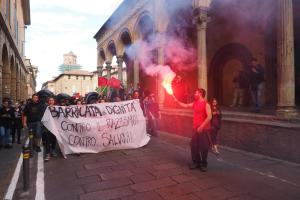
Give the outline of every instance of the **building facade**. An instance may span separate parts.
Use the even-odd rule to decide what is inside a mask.
[[[162,116],[160,123],[160,130],[188,137],[192,135],[192,122],[193,114],[190,110],[180,109],[174,106],[174,101],[171,96],[167,94],[161,86],[162,79],[147,72],[148,66],[158,65],[169,66],[177,74],[182,76],[188,86],[190,94],[197,86],[206,89],[208,93],[208,99],[215,97],[224,108],[222,127],[220,131],[220,138],[221,144],[248,151],[265,154],[282,159],[300,163],[300,151],[298,147],[300,126],[299,112],[297,108],[300,104],[300,0],[201,0],[125,0],[94,36],[97,42],[97,69],[100,77],[104,69],[109,73],[112,69],[112,58],[117,57],[118,68],[121,72],[122,63],[126,62],[127,82],[137,84],[156,92],[159,100]],[[241,70],[250,70],[250,63],[252,58],[256,58],[264,68],[265,76],[263,95],[264,107],[269,114],[256,114],[240,109],[233,110],[225,107],[230,105],[234,96],[234,76]],[[246,92],[244,106],[250,107],[252,102],[249,91]],[[136,46],[142,48],[132,48]]]
[[[75,94],[76,93],[78,93],[83,96],[88,93],[96,90],[98,83],[98,76],[97,72],[90,72],[82,70],[70,70],[72,71],[67,71],[61,74],[53,80],[47,82],[43,84],[42,89],[46,89],[49,90],[55,94],[65,93],[71,96]]]
[[[36,80],[38,71],[38,67],[32,65],[30,59],[25,59],[25,65],[28,73],[26,75],[27,94],[27,98],[31,98],[34,93],[35,95],[36,91],[36,87],[37,85]]]
[[[183,2],[179,0],[144,0],[140,1],[134,0],[125,0],[101,28],[94,37],[97,41],[98,69],[100,76],[104,69],[108,71],[112,70],[112,58],[116,56],[119,70],[125,61],[128,81],[136,86],[139,81],[145,87],[157,92],[161,105],[165,104],[166,96],[157,77],[149,76],[143,69],[139,50],[133,53],[127,50],[140,41],[151,44],[155,42],[155,46],[147,56],[151,58],[155,64],[164,65],[168,64],[177,73],[186,79],[191,92],[197,87],[201,87],[207,90],[209,98],[216,97],[222,105],[229,106],[232,101],[234,93],[233,79],[235,74],[240,70],[249,68],[251,58],[255,57],[265,69],[265,87],[263,95],[265,105],[276,110],[279,115],[295,114],[295,106],[300,104],[300,63],[299,56],[294,56],[300,54],[299,44],[300,36],[299,23],[300,13],[295,11],[300,7],[300,1],[290,0],[268,0],[261,4],[259,0],[245,0],[242,5],[236,0],[190,0]],[[170,57],[176,47],[170,45],[169,39],[179,38],[185,45],[177,45],[178,52],[183,47],[189,50],[195,50],[195,55],[188,64],[186,60],[179,66],[174,58]],[[182,65],[189,64],[189,68]],[[249,105],[252,102],[244,102]]]
[[[26,99],[28,96],[27,77],[30,72],[27,68],[25,64],[25,30],[27,25],[30,25],[30,4],[29,0],[2,0],[0,3],[0,46],[1,44],[0,53],[0,98],[8,97],[13,100]]]

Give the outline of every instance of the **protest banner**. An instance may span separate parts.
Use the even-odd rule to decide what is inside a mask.
[[[113,150],[138,148],[147,144],[150,139],[146,132],[146,122],[138,99],[130,101],[87,105],[61,106],[48,107],[45,112],[42,121],[45,127],[55,135],[61,150],[64,156],[68,154],[77,153],[95,153]]]

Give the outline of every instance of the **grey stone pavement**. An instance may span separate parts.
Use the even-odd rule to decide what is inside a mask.
[[[3,199],[12,177],[19,158],[20,157],[20,153],[22,150],[22,146],[23,145],[14,143],[12,149],[8,149],[2,148],[0,151],[0,198],[1,200]]]
[[[189,143],[190,139],[161,132],[158,137],[152,137],[150,143],[144,147],[132,150],[113,151],[96,154],[82,154],[78,156],[72,155],[65,159],[58,157],[45,164],[45,196],[47,200],[104,200],[108,199],[129,200],[217,200],[225,199],[236,200],[254,200],[258,199],[273,200],[300,199],[300,166],[296,164],[273,159],[264,156],[247,153],[225,147],[221,148],[221,155],[217,157],[210,153],[208,171],[204,172],[198,170],[189,170],[187,166],[190,162]],[[17,191],[14,199],[34,199],[34,194],[21,197],[21,192]],[[35,193],[35,178],[31,178],[31,193]]]

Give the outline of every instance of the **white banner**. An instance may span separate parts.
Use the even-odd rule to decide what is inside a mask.
[[[122,149],[129,149],[142,147],[148,143],[150,139],[146,132],[146,122],[138,99],[131,101],[109,103],[74,106],[56,106],[47,108],[42,119],[42,122],[47,129],[55,135],[61,150],[64,155],[75,153],[96,153],[106,151]]]

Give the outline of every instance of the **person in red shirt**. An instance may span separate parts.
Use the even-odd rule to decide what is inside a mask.
[[[182,107],[187,108],[193,108],[194,113],[193,122],[193,130],[194,132],[191,141],[190,145],[191,149],[191,155],[193,163],[190,165],[190,169],[200,168],[200,170],[204,172],[207,171],[207,159],[208,153],[210,146],[210,132],[212,115],[210,106],[205,99],[206,93],[205,89],[196,89],[194,93],[194,103],[186,104],[179,101],[174,97],[175,101]]]

